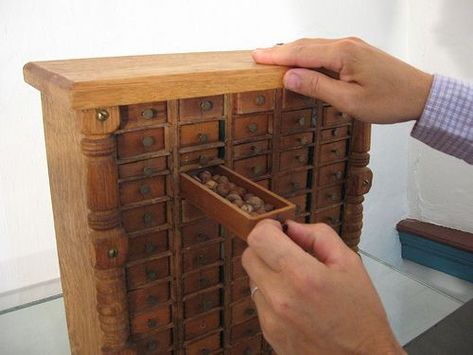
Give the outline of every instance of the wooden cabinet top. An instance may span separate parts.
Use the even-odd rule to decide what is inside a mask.
[[[251,56],[251,51],[231,51],[227,52],[211,52],[101,58],[31,62],[25,65],[24,70],[25,81],[46,95],[62,100],[75,109],[84,109],[147,102],[247,91],[271,89],[282,87],[282,78],[288,67],[255,64]]]

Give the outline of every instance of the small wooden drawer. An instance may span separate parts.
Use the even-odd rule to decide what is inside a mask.
[[[305,166],[310,164],[309,159],[309,148],[304,148],[282,152],[280,155],[280,171],[296,168]]]
[[[194,342],[185,345],[185,355],[208,355],[220,349],[222,341],[220,332],[219,332]]]
[[[289,194],[295,193],[298,191],[306,189],[308,185],[308,171],[304,170],[298,172],[281,175],[274,178],[273,189],[276,193],[284,195]]]
[[[205,214],[197,207],[193,205],[187,201],[183,199],[182,201],[181,199],[181,214],[182,212],[181,218],[183,223],[191,222],[196,220],[205,216]]]
[[[247,278],[240,278],[232,282],[231,290],[232,294],[232,302],[234,302],[247,297],[251,294],[249,283],[249,279]]]
[[[307,200],[307,194],[303,194],[305,195],[301,195],[289,198],[287,199],[296,205],[296,215],[298,215],[302,214],[306,212]]]
[[[221,259],[220,251],[221,247],[221,243],[217,243],[201,248],[195,250],[191,250],[184,252],[183,257],[183,271],[188,272],[205,266],[216,262]]]
[[[341,221],[341,206],[337,206],[335,207],[322,210],[318,210],[314,213],[313,218],[313,222],[316,223],[324,223],[328,224],[332,226],[339,224]]]
[[[247,339],[233,346],[232,346],[230,354],[233,355],[258,355],[262,353],[262,337],[260,336],[256,336],[250,339]]]
[[[132,290],[158,280],[166,277],[170,275],[170,257],[164,257],[158,259],[147,261],[143,263],[137,265],[131,266],[126,269],[127,283],[128,289]]]
[[[231,306],[232,324],[237,324],[258,316],[257,315],[256,307],[250,296],[247,298],[236,303]]]
[[[316,102],[314,98],[302,95],[289,90],[283,90],[282,106],[284,110],[298,109],[303,108],[316,106],[315,105]]]
[[[194,338],[205,334],[213,330],[218,328],[222,325],[221,314],[221,310],[215,310],[204,315],[198,316],[198,317],[186,320],[184,324],[184,336],[185,340],[190,340]]]
[[[235,237],[233,238],[232,239],[232,256],[238,256],[242,255],[242,254],[247,247],[248,245],[245,241],[240,238],[236,237]]]
[[[349,127],[351,126],[346,125],[341,127],[336,127],[328,129],[321,130],[321,142],[324,142],[335,139],[348,137],[350,133],[349,132]]]
[[[215,308],[223,306],[222,295],[222,289],[217,288],[211,290],[200,292],[196,295],[186,298],[184,302],[184,318],[191,318],[199,314],[207,312]]]
[[[327,106],[323,108],[323,126],[325,127],[344,124],[348,123],[352,120],[351,119],[348,115],[337,110],[333,107],[329,106]]]
[[[214,143],[219,141],[219,121],[209,121],[211,122],[206,122],[194,124],[187,124],[180,127],[180,141],[181,147]]]
[[[324,144],[320,146],[320,162],[321,164],[346,158],[347,154],[347,145],[348,141],[345,140]]]
[[[138,313],[142,312],[155,307],[162,303],[166,302],[170,299],[171,295],[171,284],[168,280],[155,286],[147,287],[133,291],[128,294],[128,309],[131,314]]]
[[[342,182],[345,178],[345,174],[346,164],[343,162],[339,163],[333,164],[327,166],[321,167],[318,172],[318,177],[317,182],[319,186],[324,186],[338,183]]]
[[[270,148],[269,142],[267,139],[262,141],[252,142],[244,144],[237,145],[233,147],[233,158],[238,159],[252,156],[268,152]]]
[[[307,109],[305,110],[301,110],[285,112],[282,114],[281,125],[281,133],[286,133],[300,131],[304,131],[313,127],[312,118],[312,109]]]
[[[235,280],[241,277],[246,277],[248,276],[245,270],[242,265],[241,258],[242,257],[235,257],[232,261],[232,279]]]
[[[166,195],[167,191],[166,180],[166,176],[162,175],[151,177],[133,181],[129,181],[120,183],[119,188],[120,197],[120,201],[122,205],[148,200],[160,197]]]
[[[234,344],[246,338],[253,337],[259,334],[261,331],[259,323],[258,318],[253,318],[253,319],[237,325],[232,326],[231,331],[230,339],[232,344]]]
[[[144,313],[136,315],[132,318],[130,322],[131,326],[131,331],[132,335],[137,336],[135,335],[151,332],[158,328],[159,328],[168,324],[171,322],[171,305],[164,305],[155,308]]]
[[[322,189],[317,192],[316,199],[316,208],[322,208],[339,203],[343,200],[343,185],[339,185],[333,187]]]
[[[159,203],[145,206],[130,209],[122,212],[122,224],[124,228],[127,232],[131,232],[149,228],[164,224],[167,219],[167,206],[166,202]]]
[[[288,201],[275,194],[229,169],[223,166],[217,166],[209,169],[212,174],[217,174],[228,177],[229,181],[233,182],[238,186],[245,188],[247,192],[259,197],[266,203],[274,206],[275,210],[255,216],[252,216],[245,212],[229,201],[199,182],[190,175],[199,173],[197,171],[190,174],[181,173],[181,192],[184,197],[193,204],[199,207],[210,218],[214,219],[225,226],[229,231],[244,239],[258,222],[263,219],[270,218],[281,220],[285,220],[294,216],[294,212],[295,206]]]
[[[239,160],[234,162],[234,170],[238,173],[253,179],[268,174],[269,169],[268,162],[268,155],[260,155],[258,156]]]
[[[163,127],[159,128],[156,128],[136,131],[124,133],[117,136],[117,145],[118,157],[121,159],[162,150],[165,148],[164,131]]]
[[[269,111],[274,109],[275,91],[273,90],[267,90],[263,91],[257,91],[240,93],[234,94],[234,112],[238,114],[252,113],[253,112]]]
[[[165,156],[160,157],[124,164],[119,165],[119,177],[122,179],[140,177],[148,177],[161,172],[167,169],[167,157]]]
[[[219,157],[219,148],[211,148],[213,149],[208,149],[196,151],[185,153],[180,155],[180,165],[183,166],[190,165],[194,165],[205,166],[214,162],[218,161]]]
[[[313,143],[313,132],[307,132],[303,133],[299,133],[281,137],[281,142],[280,149],[284,150],[285,149],[295,148],[298,147],[302,147]]]
[[[129,238],[128,247],[128,260],[131,261],[152,256],[169,250],[169,241],[168,230],[157,232],[153,232],[131,238]]]
[[[222,277],[223,273],[220,267],[209,267],[204,269],[199,269],[198,271],[184,275],[183,280],[183,290],[184,294],[188,294],[193,293],[206,288],[218,285],[222,281]]]
[[[256,184],[257,184],[262,187],[266,189],[270,190],[270,179],[265,179],[256,181],[255,180]]]
[[[179,116],[181,121],[187,121],[207,119],[216,118],[221,118],[223,115],[223,108],[224,102],[223,95],[218,95],[216,96],[203,97],[197,98],[183,99],[179,100]]]
[[[259,114],[255,115],[245,116],[239,117],[235,117],[233,127],[233,140],[245,140],[255,138],[266,135],[270,132],[269,124],[271,120],[272,114]]]
[[[174,329],[170,328],[165,330],[147,335],[146,338],[137,340],[135,342],[138,354],[157,354],[161,355],[163,354],[167,354],[167,349],[169,349],[173,342],[173,330]]]
[[[121,118],[120,127],[122,129],[127,129],[137,127],[141,127],[153,125],[162,123],[166,122],[167,114],[167,107],[166,102],[154,102],[152,103],[146,103],[142,104],[130,105],[126,107],[122,107],[120,111]]]
[[[218,223],[212,220],[208,219],[203,219],[198,222],[182,227],[181,232],[182,243],[183,247],[187,248],[187,247],[219,238],[219,228]]]

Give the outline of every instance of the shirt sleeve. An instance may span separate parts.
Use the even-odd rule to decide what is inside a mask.
[[[423,113],[412,129],[411,136],[419,140],[435,149],[464,160],[469,164],[473,164],[473,85],[466,82],[440,75],[434,75],[433,83]]]

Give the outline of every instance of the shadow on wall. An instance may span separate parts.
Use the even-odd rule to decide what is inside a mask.
[[[437,24],[434,27],[434,34],[439,45],[444,48],[456,66],[463,79],[473,81],[473,39],[472,41],[473,25],[472,19],[473,13],[473,0],[443,0],[440,10]]]

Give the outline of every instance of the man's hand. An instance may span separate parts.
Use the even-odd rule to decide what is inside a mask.
[[[432,75],[423,72],[403,62],[356,38],[347,38],[338,40],[320,39],[304,39],[271,48],[254,51],[253,56],[254,60],[259,63],[284,65],[299,68],[289,70],[284,77],[284,84],[286,88],[304,95],[314,97],[324,101],[360,120],[375,123],[393,123],[418,119],[423,111],[433,80]],[[323,68],[339,74],[339,80],[334,79],[312,69]]]
[[[242,263],[252,282],[258,289],[253,296],[264,336],[279,355],[312,354],[401,354],[402,350],[392,334],[383,307],[358,255],[349,249],[329,226],[322,224],[307,225],[289,221],[287,235],[283,233],[279,223],[272,220],[264,220],[257,225],[248,237],[248,247],[243,254]]]

